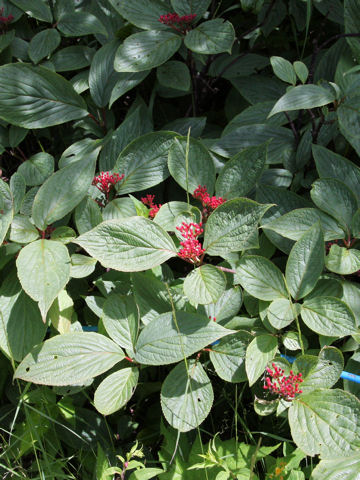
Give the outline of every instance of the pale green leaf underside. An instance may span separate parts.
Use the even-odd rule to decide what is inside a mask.
[[[200,362],[199,363],[192,359],[187,363],[188,371],[184,362],[177,365],[169,374],[166,378],[162,386],[161,393],[161,406],[165,417],[170,424],[180,432],[184,432],[192,430],[202,423],[210,412],[214,398],[213,390],[209,379]]]
[[[246,371],[250,386],[253,385],[264,372],[267,365],[275,356],[278,346],[276,337],[269,334],[263,334],[254,338],[247,348],[245,362]]]
[[[26,356],[15,372],[15,378],[20,378],[24,380],[39,384],[60,386],[80,384],[98,375],[102,374],[124,358],[124,354],[120,347],[116,345],[113,341],[100,334],[91,332],[75,332],[55,336],[36,347]]]
[[[73,241],[83,247],[88,253],[99,261],[104,267],[122,271],[139,271],[149,269],[161,264],[170,258],[176,256],[176,248],[170,236],[160,227],[151,221],[142,217],[132,217],[122,220],[110,220],[103,222],[90,231],[85,233]]]
[[[212,265],[203,265],[188,274],[184,282],[184,292],[190,301],[196,304],[206,304],[215,303],[225,290],[226,286],[226,279],[223,272]]]

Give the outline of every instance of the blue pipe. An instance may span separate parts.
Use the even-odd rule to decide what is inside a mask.
[[[340,378],[354,382],[360,384],[360,375],[356,375],[349,372],[343,371],[341,372]],[[285,359],[291,363],[293,363],[296,359],[293,357],[282,354],[281,353],[281,357]]]

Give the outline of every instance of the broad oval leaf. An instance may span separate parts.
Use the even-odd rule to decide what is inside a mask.
[[[105,372],[125,357],[121,348],[108,338],[100,334],[92,332],[73,332],[55,336],[35,347],[24,359],[15,371],[14,378],[19,378],[26,381],[47,385],[60,386],[81,384]]]
[[[240,197],[246,195],[255,185],[262,173],[266,162],[267,152],[267,144],[262,144],[262,145],[246,148],[230,159],[221,171],[216,182],[216,194],[229,200],[236,197]]]
[[[169,174],[167,163],[167,156],[175,134],[171,132],[156,132],[149,133],[138,138],[132,142],[122,151],[117,159],[114,169],[115,171],[125,175],[124,179],[117,188],[120,194],[129,193],[144,190],[158,184],[167,178]]]
[[[219,298],[216,303],[208,304],[203,307],[208,317],[215,318],[218,323],[223,324],[234,317],[238,313],[240,309],[242,304],[243,298],[242,292],[240,286],[236,286],[225,291]],[[198,308],[198,312],[200,311]]]
[[[35,67],[22,63],[17,63],[0,66],[0,83],[2,87],[0,94],[0,118],[12,124],[30,129],[35,128],[43,128],[64,123],[73,120],[82,118],[88,115],[85,102],[74,90],[70,82],[59,75],[43,67]]]
[[[39,238],[39,232],[35,227],[30,221],[29,217],[21,215],[16,215],[13,220],[11,226],[10,237],[10,241],[21,243],[25,243],[23,244],[29,243]]]
[[[329,253],[326,258],[326,266],[329,271],[342,275],[346,275],[354,273],[360,270],[360,251],[356,249],[348,249],[335,244],[331,246]]]
[[[190,205],[185,202],[176,201],[172,201],[162,205],[160,209],[154,218],[154,222],[161,226],[164,230],[169,231],[175,231],[176,226],[175,221],[180,214],[188,213],[192,213],[194,206]]]
[[[159,17],[168,11],[169,5],[163,0],[138,0],[131,2],[128,0],[109,0],[110,3],[118,13],[132,24],[143,29],[156,30],[168,28],[159,22]]]
[[[300,85],[293,88],[280,98],[274,106],[269,115],[269,117],[279,112],[304,109],[309,109],[326,105],[333,102],[336,98],[335,92],[313,84],[309,84],[307,85]]]
[[[171,4],[173,8],[180,16],[184,15],[193,14],[195,13],[197,16],[197,18],[201,18],[207,10],[212,0],[171,0]]]
[[[41,31],[32,37],[29,46],[29,56],[32,61],[36,64],[44,58],[50,55],[59,45],[61,41],[61,37],[58,31],[54,28],[49,28]]]
[[[88,158],[79,160],[78,162],[74,162],[59,170],[46,180],[37,193],[34,200],[32,210],[32,217],[36,226],[43,231],[47,226],[60,219],[73,210],[81,201],[85,196],[92,181],[94,176],[96,163],[96,158],[89,156]]]
[[[65,286],[70,278],[70,257],[67,249],[62,243],[50,240],[41,239],[25,246],[20,252],[16,261],[19,279],[24,290],[33,299],[38,302],[44,323],[46,318],[46,314],[52,303],[59,293]]]
[[[284,328],[291,324],[296,317],[300,312],[300,305],[296,303],[294,305],[289,299],[283,298],[277,298],[270,304],[267,310],[267,317],[270,325],[279,330]]]
[[[223,272],[214,266],[212,265],[203,265],[188,274],[184,282],[184,292],[188,299],[195,304],[208,304],[216,302],[225,290],[226,286],[226,278]]]
[[[296,74],[293,65],[289,61],[284,58],[277,56],[271,56],[270,59],[271,65],[276,76],[285,82],[295,85],[296,83]]]
[[[349,188],[357,197],[360,202],[360,168],[354,163],[340,155],[320,145],[312,145],[312,150],[317,169],[320,177],[323,178],[334,178],[342,182],[349,187]]]
[[[120,346],[130,351],[134,351],[134,346],[136,342],[139,328],[139,310],[132,296],[123,296],[116,294],[111,294],[105,301],[103,307],[102,321],[107,332],[112,339]]]
[[[145,71],[158,66],[166,62],[180,47],[182,41],[180,36],[171,32],[156,30],[152,30],[134,34],[128,37],[118,49],[115,55],[114,64],[115,70],[119,72],[138,72]]]
[[[184,92],[188,92],[191,86],[191,78],[189,69],[185,63],[175,60],[173,60],[161,65],[157,68],[157,79],[161,85],[171,88],[175,88]]]
[[[88,253],[99,261],[104,267],[126,272],[127,271],[139,271],[149,269],[161,264],[170,258],[176,256],[176,247],[170,236],[160,227],[150,220],[140,217],[131,217],[123,220],[110,220],[103,222],[91,230],[78,237],[74,242],[78,244],[85,249]]]
[[[182,188],[192,193],[199,185],[207,187],[207,190],[210,195],[214,192],[215,176],[215,167],[211,156],[207,149],[200,141],[190,138],[188,157],[188,167],[186,164],[187,137],[180,137],[175,139],[168,156],[168,165],[171,175]]]
[[[202,315],[182,312],[176,312],[176,318],[171,312],[160,315],[144,328],[140,334],[136,346],[136,351],[135,360],[141,364],[150,365],[163,365],[177,362],[189,356],[215,341],[225,336],[236,332],[225,328],[213,321]]]
[[[41,185],[54,171],[54,160],[53,156],[45,152],[41,152],[33,155],[20,165],[17,171],[22,175],[25,180],[27,186],[34,186]]]
[[[231,54],[232,46],[235,39],[235,33],[233,25],[229,21],[225,21],[219,18],[211,20],[202,23],[198,26],[187,33],[185,37],[185,46],[194,52],[202,54],[216,54],[224,52]]]
[[[316,205],[319,208],[336,219],[347,231],[350,231],[352,219],[358,208],[358,204],[355,195],[344,183],[337,179],[333,178],[324,178],[316,181],[313,185],[310,194],[313,201]]]
[[[359,156],[360,154],[360,144],[358,136],[359,127],[360,123],[360,95],[349,95],[343,100],[337,109],[337,116],[341,133],[343,134],[346,139],[353,147],[356,151]]]
[[[294,400],[289,410],[289,421],[293,440],[306,454],[312,456],[320,454],[321,458],[332,458],[336,455],[340,456],[349,455],[360,447],[360,402],[356,397],[344,391],[337,389],[320,389],[310,393],[301,395]]]
[[[250,386],[254,384],[264,372],[267,365],[275,356],[278,348],[277,340],[275,336],[268,334],[264,334],[255,337],[248,346],[246,351],[245,364],[246,371]]]
[[[127,367],[111,374],[103,380],[97,388],[94,395],[94,404],[96,409],[103,415],[109,415],[117,411],[124,406],[129,401],[133,394],[137,384],[139,375],[139,369],[132,367]]]
[[[262,205],[249,199],[243,198],[236,198],[221,205],[210,215],[206,224],[204,240],[204,248],[209,255],[222,255],[230,252],[234,252],[258,247],[258,224],[265,212],[269,209],[271,205]]]
[[[107,35],[106,29],[99,19],[96,16],[89,12],[76,10],[71,12],[62,14],[59,19],[57,23],[57,27],[61,32],[65,36],[75,37],[94,34],[98,34]]]
[[[331,217],[320,210],[313,208],[299,208],[277,218],[263,226],[262,228],[271,230],[285,237],[296,241],[300,239],[302,235],[314,225],[319,222],[324,233],[324,240],[328,241],[345,237],[344,231],[339,227],[337,222]]]
[[[1,245],[6,235],[12,221],[14,213],[13,204],[13,197],[11,193],[10,189],[6,182],[4,182],[0,177],[0,239],[0,245]]]
[[[209,379],[200,362],[191,359],[186,363],[182,362],[175,367],[167,376],[162,386],[161,393],[161,403],[163,414],[172,427],[176,428],[180,432],[186,432],[195,428],[203,422],[210,412],[214,398],[213,390]]]
[[[319,334],[328,336],[343,337],[357,332],[355,318],[353,313],[345,302],[335,297],[325,296],[321,296],[305,301],[301,309],[301,316],[305,324],[313,331]]]
[[[310,480],[359,480],[360,478],[360,452],[357,452],[352,455],[344,457],[342,454],[334,458],[330,458],[322,459],[312,472]]]
[[[247,377],[245,369],[245,358],[247,347],[254,337],[248,332],[244,331],[240,331],[229,337],[221,339],[216,345],[212,346],[210,353],[210,359],[214,366],[215,370],[219,377],[226,381],[234,383],[242,382],[247,380]]]
[[[252,255],[244,255],[241,259],[236,268],[237,277],[242,287],[251,295],[261,300],[268,301],[283,297],[288,298],[288,293],[285,284],[284,277],[280,270],[269,260],[264,257]]]
[[[292,296],[296,300],[304,297],[314,288],[324,268],[325,256],[324,240],[322,231],[319,222],[305,232],[293,247],[288,257],[285,274],[287,285]]]

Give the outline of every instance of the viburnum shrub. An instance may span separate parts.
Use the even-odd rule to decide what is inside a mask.
[[[0,0],[0,433],[1,437],[0,476],[7,478],[151,479],[358,480],[360,467],[360,284],[360,143],[359,139],[360,109],[359,82],[360,39],[359,4],[357,0],[316,1],[290,0],[113,0]]]

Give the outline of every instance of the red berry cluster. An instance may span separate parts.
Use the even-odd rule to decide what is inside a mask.
[[[174,13],[169,13],[165,15],[161,15],[158,21],[163,24],[171,26],[173,25],[182,26],[190,23],[195,19],[196,15],[197,14],[193,14],[185,15],[180,17],[178,14]]]
[[[120,175],[117,173],[112,174],[111,175],[109,171],[105,172],[101,172],[98,176],[95,176],[92,182],[92,185],[96,186],[100,191],[106,195],[108,195],[108,194],[113,186],[124,178],[124,174]]]
[[[208,318],[211,320],[212,319],[215,323],[216,321],[216,317],[209,316]]]
[[[200,200],[204,208],[208,208],[212,210],[216,209],[219,206],[225,202],[227,200],[221,197],[211,196],[208,194],[206,186],[202,186],[200,185],[194,190],[193,197]]]
[[[150,218],[154,218],[157,213],[162,205],[160,204],[154,204],[155,195],[153,195],[147,194],[146,197],[142,197],[141,200],[142,203],[150,207],[149,216]]]
[[[3,6],[0,10],[0,29],[1,27],[1,26],[6,25],[11,22],[14,18],[15,17],[11,14],[7,16],[8,17],[3,16],[4,8]]]
[[[288,401],[290,401],[294,398],[296,394],[302,393],[302,390],[299,390],[299,384],[303,382],[302,375],[301,373],[295,375],[291,370],[289,376],[284,376],[284,370],[276,366],[275,363],[271,363],[274,370],[268,367],[266,369],[267,376],[265,380],[265,384],[263,388],[283,398]]]
[[[196,238],[203,233],[202,223],[197,224],[195,223],[190,223],[182,222],[181,226],[176,228],[181,234],[185,240],[179,243],[183,248],[178,252],[178,256],[191,263],[197,264],[201,262],[201,256],[205,251],[202,247],[201,243]]]

